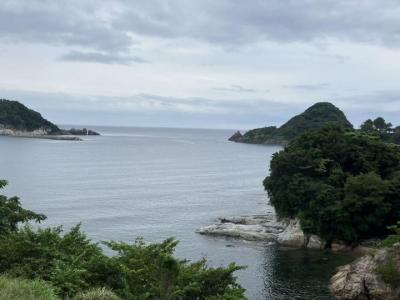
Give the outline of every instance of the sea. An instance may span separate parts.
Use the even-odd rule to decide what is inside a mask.
[[[49,218],[39,226],[54,226],[63,225],[66,230],[80,222],[88,237],[97,242],[108,240],[132,242],[140,236],[147,242],[159,242],[172,236],[180,241],[176,251],[178,257],[196,260],[207,258],[209,267],[227,266],[231,261],[247,267],[237,272],[237,280],[246,290],[248,299],[331,299],[328,288],[329,279],[337,267],[352,260],[348,256],[321,251],[283,250],[272,244],[198,235],[196,229],[217,222],[218,218],[244,215],[259,214],[273,211],[261,181],[269,174],[269,164],[273,154],[280,151],[282,147],[234,143],[227,140],[234,130],[110,127],[89,127],[99,132],[102,136],[85,136],[82,141],[62,141],[26,138],[0,137],[0,179],[5,179],[10,183],[1,193],[10,196],[18,195],[24,207],[44,214]]]

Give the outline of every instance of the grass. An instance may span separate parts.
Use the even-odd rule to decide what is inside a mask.
[[[105,288],[95,288],[97,289],[93,289],[86,292],[80,293],[76,296],[75,296],[74,300],[120,300],[120,298],[111,291]]]
[[[39,280],[30,280],[15,278],[9,278],[4,276],[0,276],[0,300],[59,300],[52,288],[44,282]]]

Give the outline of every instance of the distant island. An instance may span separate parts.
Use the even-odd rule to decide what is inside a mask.
[[[339,108],[328,102],[320,102],[313,105],[301,114],[295,116],[280,127],[272,126],[254,129],[247,131],[243,136],[239,131],[229,138],[230,141],[245,143],[257,144],[280,145],[285,145],[298,136],[311,129],[317,129],[322,127],[327,124],[338,125],[348,128],[353,128],[352,124],[347,119],[343,112]]]
[[[39,138],[62,140],[82,140],[76,136],[85,135],[99,135],[99,133],[85,128],[81,129],[61,129],[56,125],[42,117],[40,113],[28,108],[20,102],[3,99],[0,99],[0,135],[9,136]]]

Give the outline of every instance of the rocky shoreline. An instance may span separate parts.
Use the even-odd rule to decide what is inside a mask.
[[[39,129],[32,131],[25,131],[6,128],[0,128],[0,136],[18,137],[23,138],[27,138],[48,139],[52,140],[71,141],[82,141],[83,139],[77,136],[88,136],[88,135],[92,136],[101,135],[94,131],[85,128],[81,129],[77,129],[73,128],[68,130],[61,130],[60,134],[50,134],[47,130],[43,129]]]
[[[395,278],[400,275],[400,243],[398,243],[389,248],[384,248],[370,253],[354,261],[353,263],[340,267],[335,275],[331,279],[330,291],[334,295],[335,299],[345,300],[354,299],[380,299],[391,300],[400,299],[400,285],[398,285],[399,278]]]
[[[40,129],[32,131],[22,131],[10,129],[0,129],[0,136],[18,137],[23,138],[28,138],[49,139],[54,140],[75,141],[82,141],[82,139],[78,137],[69,135],[56,135],[48,134],[48,132],[44,130]]]
[[[301,228],[299,220],[295,219],[278,220],[275,214],[269,213],[270,214],[254,215],[226,218],[219,218],[218,224],[215,224],[199,228],[196,232],[203,235],[220,236],[241,239],[251,241],[263,241],[275,243],[283,247],[298,248],[304,248],[321,250],[325,248],[325,242],[316,235],[305,235]]]

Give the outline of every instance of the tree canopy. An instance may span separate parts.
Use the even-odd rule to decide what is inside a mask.
[[[384,141],[393,143],[400,144],[400,126],[393,127],[392,123],[385,121],[381,116],[373,120],[369,119],[364,122],[360,127],[360,131],[373,135],[377,136]]]
[[[295,139],[283,150],[273,155],[270,168],[270,174],[264,181],[264,186],[268,192],[271,203],[280,217],[300,217],[302,227],[305,232],[319,235],[330,242],[336,239],[345,241],[349,243],[356,243],[362,239],[380,236],[386,233],[387,226],[396,223],[400,218],[400,147],[394,144],[383,141],[379,136],[363,131],[356,131],[333,125],[329,125],[320,129],[307,132]]]

